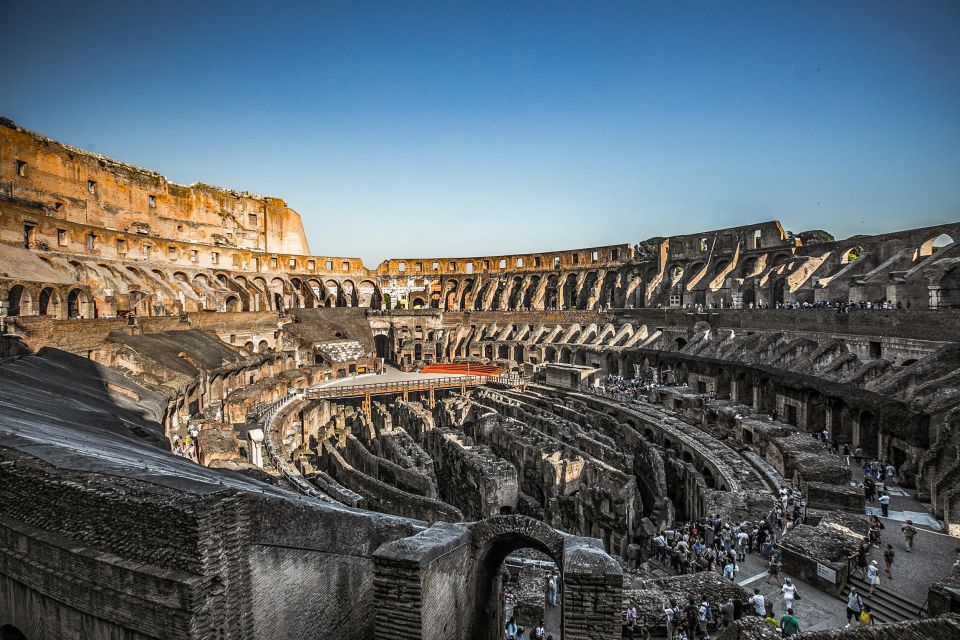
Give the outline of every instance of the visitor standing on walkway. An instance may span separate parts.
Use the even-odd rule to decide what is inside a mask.
[[[908,552],[911,552],[914,545],[914,539],[917,533],[917,530],[912,521],[908,519],[901,529],[903,534]]]
[[[759,588],[754,588],[754,595],[747,602],[754,607],[754,611],[756,616],[764,617],[766,612],[766,604],[764,596],[760,592]]]
[[[886,486],[889,487],[894,485],[895,476],[896,470],[892,463],[888,463],[885,469],[886,482]]]
[[[885,518],[889,517],[889,512],[890,496],[885,492],[881,492],[878,501],[880,503],[882,515]]]
[[[885,550],[883,554],[885,565],[886,576],[892,580],[892,568],[895,558],[895,554],[894,550],[893,545],[888,543]]]
[[[862,448],[858,446],[854,450],[854,458],[858,466],[862,464]]]
[[[551,606],[555,607],[557,606],[558,584],[556,574],[551,573],[548,582],[548,593]]]
[[[845,443],[842,450],[844,459],[847,467],[851,466],[850,465],[850,460],[851,452],[849,444]]]

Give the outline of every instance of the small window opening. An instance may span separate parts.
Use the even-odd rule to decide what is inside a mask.
[[[406,263],[404,262],[399,262],[397,267],[398,271],[402,273],[406,271]]]
[[[149,208],[156,208],[156,197],[153,195],[149,195],[148,198],[148,204]],[[182,225],[178,225],[178,231],[182,231]]]
[[[256,227],[258,224],[258,218],[256,214],[248,214],[248,222],[250,226]]]
[[[92,180],[88,180],[87,185],[88,193],[96,195],[97,191],[97,184],[96,182]]]
[[[17,159],[16,162],[16,172],[18,176],[22,177],[26,177],[27,173],[27,162]]]
[[[68,240],[67,231],[63,229],[58,229],[57,232],[58,246],[68,246]]]

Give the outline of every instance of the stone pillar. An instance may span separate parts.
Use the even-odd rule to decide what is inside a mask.
[[[622,631],[621,623],[623,578],[622,571],[617,563],[599,548],[574,543],[566,549],[564,555],[563,584],[563,618],[562,623],[564,640],[592,640],[602,638],[619,638]]]
[[[928,285],[929,301],[929,309],[939,309],[941,300],[941,287],[937,285]]]

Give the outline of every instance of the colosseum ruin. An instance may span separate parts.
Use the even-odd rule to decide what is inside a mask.
[[[435,248],[368,267],[359,258],[312,254],[299,216],[282,199],[204,184],[178,185],[158,173],[64,144],[0,118],[0,631],[2,640],[105,639],[502,639],[509,625],[567,640],[665,637],[693,625],[688,637],[750,640],[777,637],[786,605],[793,604],[804,639],[960,639],[960,246],[960,223],[839,239],[824,230],[788,231],[776,220],[682,235],[532,254],[445,257]],[[878,624],[845,630],[851,599]],[[781,586],[788,576],[802,600]]]

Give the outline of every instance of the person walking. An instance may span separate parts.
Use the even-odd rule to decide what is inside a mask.
[[[914,545],[914,539],[917,533],[917,529],[913,524],[912,520],[908,519],[901,529],[904,536],[907,549],[907,552],[911,552]]]
[[[778,585],[782,587],[783,584],[780,577],[781,564],[782,560],[782,554],[778,545],[774,545],[771,550],[769,563],[768,566],[768,577],[766,582],[769,583],[771,578],[775,578]]]
[[[512,615],[506,626],[505,635],[507,640],[515,640],[518,629],[515,619]]]
[[[849,628],[854,621],[858,621],[863,607],[863,602],[861,596],[852,586],[848,594],[846,609],[848,622],[845,626],[845,628]]]
[[[885,518],[889,517],[889,506],[891,498],[886,492],[881,492],[878,501],[880,504],[882,515]]]
[[[781,589],[784,598],[785,608],[788,610],[792,609],[794,605],[794,601],[798,596],[796,586],[789,577],[784,578],[784,583]]]
[[[876,588],[880,583],[878,563],[874,559],[867,568],[866,581],[870,585],[870,589],[868,593],[868,597],[872,597]]]
[[[885,481],[887,487],[893,486],[894,484],[896,470],[892,463],[888,463],[885,469],[885,474],[886,478]]]
[[[710,640],[708,625],[714,615],[711,607],[708,602],[709,601],[704,600],[698,609],[698,617],[699,627],[703,640]]]
[[[859,616],[859,621],[861,626],[867,626],[875,624],[875,622],[870,605],[864,605],[862,610]]]
[[[784,637],[790,637],[800,632],[800,624],[796,617],[795,618],[793,609],[788,607],[785,614],[782,617],[780,623],[780,628]]]
[[[892,580],[892,568],[895,558],[895,554],[893,546],[888,543],[883,553],[886,576]]]
[[[666,624],[666,636],[667,640],[673,640],[676,635],[679,619],[680,612],[677,604],[675,600],[671,599],[668,605],[663,608]]]
[[[862,464],[862,448],[858,446],[854,450],[854,458],[858,466]]]
[[[553,573],[551,573],[548,582],[548,593],[551,606],[556,607],[557,603],[558,585],[556,575]]]
[[[842,453],[847,467],[851,466],[850,465],[850,460],[851,452],[849,444],[845,443],[843,446]]]

